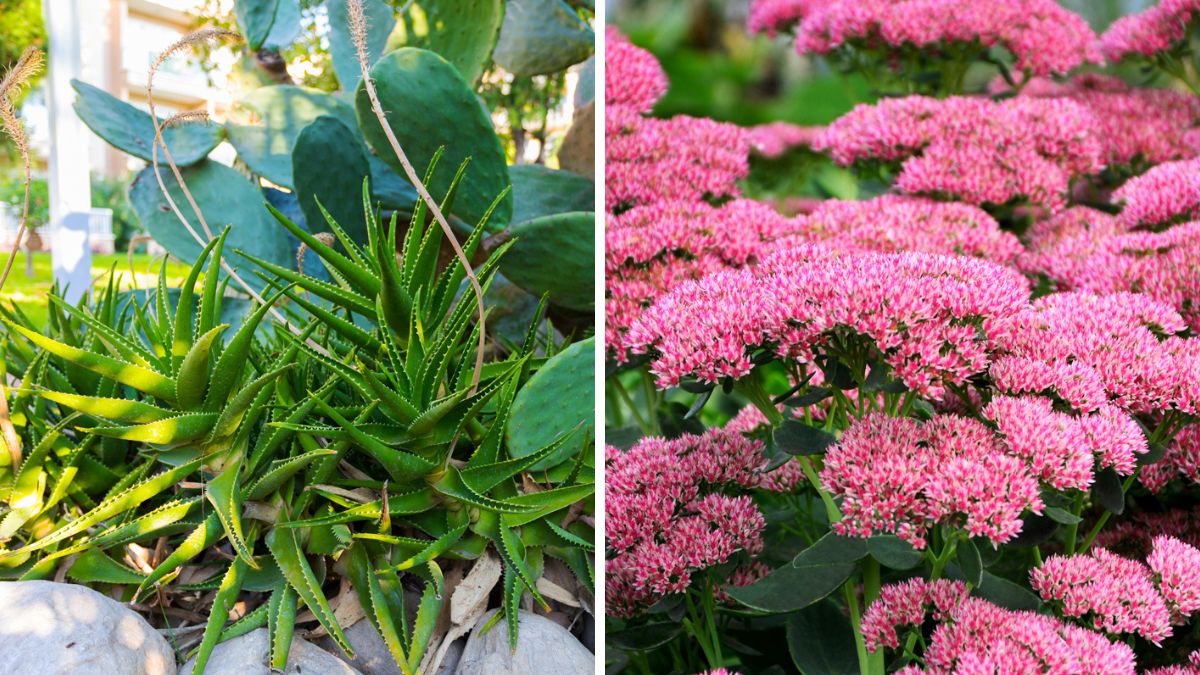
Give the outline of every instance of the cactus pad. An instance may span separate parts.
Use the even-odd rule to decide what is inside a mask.
[[[561,463],[588,449],[593,436],[595,401],[595,338],[590,338],[574,344],[551,358],[538,370],[518,393],[513,403],[510,420],[506,433],[509,454],[513,457],[527,456],[547,446],[564,434],[571,434],[571,438],[554,454],[533,466],[532,470],[545,469]]]
[[[594,212],[572,212],[543,217],[514,225],[510,230],[517,241],[501,260],[501,271],[511,281],[536,296],[549,292],[551,303],[579,311],[590,311],[594,305],[594,237],[596,221]]]

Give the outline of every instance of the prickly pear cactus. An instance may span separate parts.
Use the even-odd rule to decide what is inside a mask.
[[[512,226],[511,231],[516,240],[512,249],[502,262],[502,272],[514,283],[536,296],[547,292],[553,304],[579,311],[590,311],[594,304],[595,214],[589,211],[554,214],[537,218]]]
[[[593,437],[593,413],[595,409],[595,339],[590,338],[574,344],[549,359],[520,391],[513,403],[510,422],[507,430],[508,452],[515,457],[523,457],[534,453],[559,438],[568,439],[558,451],[534,465],[531,470],[542,470],[552,467],[581,452],[587,452]]]

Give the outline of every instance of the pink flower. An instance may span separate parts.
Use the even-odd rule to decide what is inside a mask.
[[[1139,475],[1139,481],[1153,492],[1159,492],[1172,481],[1184,478],[1191,483],[1200,485],[1200,426],[1188,425],[1178,432],[1167,446],[1166,452],[1160,461],[1144,467]]]
[[[1118,217],[1119,222],[1128,227],[1138,226],[1158,228],[1200,216],[1200,160],[1189,160],[1162,164],[1127,182],[1114,192],[1113,201],[1124,205]]]
[[[627,107],[635,113],[648,113],[666,91],[668,85],[665,74],[655,57],[649,52],[632,45],[619,30],[609,26],[606,31],[605,78],[605,104],[610,108]]]
[[[1037,481],[1018,458],[1005,455],[992,432],[978,421],[954,416],[939,416],[923,425],[911,419],[872,414],[850,425],[838,443],[827,453],[821,479],[826,489],[842,499],[843,519],[832,527],[838,534],[865,537],[880,533],[894,533],[919,548],[924,548],[927,529],[940,521],[1000,544],[1011,539],[1020,531],[1022,514],[1027,510],[1040,512],[1042,507]]]
[[[815,9],[830,3],[832,0],[753,0],[749,10],[749,16],[747,22],[747,30],[752,33],[765,33],[772,37],[779,33],[788,31],[796,24]]]
[[[1143,563],[1116,555],[1104,549],[1097,549],[1087,555],[1049,556],[1041,567],[1033,570],[1030,578],[1033,589],[1045,600],[1059,602],[1064,616],[1087,619],[1095,629],[1114,634],[1135,633],[1157,645],[1172,634],[1171,613],[1163,597],[1155,587],[1149,568]]]
[[[939,202],[928,199],[886,195],[865,201],[827,200],[797,222],[797,239],[821,243],[836,250],[849,252],[864,251],[893,252],[908,251],[960,255],[983,258],[1002,264],[1010,264],[1022,250],[1021,243],[1010,233],[1002,231],[995,219],[981,209],[967,204]]]
[[[728,494],[738,488],[758,487],[764,480],[759,470],[765,461],[761,444],[737,433],[715,429],[700,436],[685,436],[672,440],[645,438],[627,452],[612,448],[606,449],[606,547],[609,552],[606,580],[610,611],[617,616],[634,616],[663,597],[687,591],[696,573],[723,563],[739,552],[753,556],[762,551],[763,516],[748,497]]]
[[[938,58],[952,47],[1003,47],[1015,57],[1017,70],[1039,75],[1064,74],[1086,62],[1101,62],[1101,55],[1095,45],[1096,36],[1084,20],[1051,0],[1013,0],[1009,2],[974,2],[970,0],[841,0],[810,11],[798,28],[797,49],[802,53],[833,54],[848,47],[871,53],[880,51],[885,56],[913,47]]]
[[[1155,537],[1153,544],[1153,549],[1146,562],[1155,576],[1158,588],[1178,623],[1200,610],[1200,550],[1173,537]]]
[[[1134,55],[1148,57],[1173,48],[1185,38],[1189,25],[1200,11],[1200,4],[1194,0],[1163,0],[1156,5],[1138,14],[1123,17],[1114,22],[1101,37],[1101,46],[1107,57],[1114,61]]]
[[[661,386],[674,386],[686,375],[714,383],[724,377],[738,378],[750,372],[752,352],[770,343],[778,356],[803,362],[812,360],[829,333],[839,328],[873,341],[900,380],[919,394],[939,400],[947,383],[958,383],[985,369],[996,340],[1007,336],[1013,320],[1026,309],[1027,286],[1015,271],[975,259],[912,253],[837,256],[823,247],[809,246],[782,251],[755,268],[716,273],[678,286],[648,309],[628,331],[628,343],[635,353],[654,352],[653,369]]]
[[[928,582],[921,578],[914,578],[907,581],[881,587],[879,597],[867,607],[861,621],[862,634],[868,650],[875,651],[883,647],[898,648],[899,642],[896,627],[920,628],[932,608],[935,619],[941,620],[950,615],[969,596],[965,583],[959,581],[941,580]]]
[[[998,102],[980,98],[954,97],[943,100],[918,97],[885,100],[873,106],[861,105],[831,124],[817,140],[815,148],[827,151],[839,165],[876,162],[898,165],[895,187],[904,193],[954,199],[976,205],[1003,205],[1020,200],[1058,210],[1064,207],[1072,177],[1097,173],[1102,169],[1102,150],[1095,118],[1086,108],[1070,100],[1021,97]]]

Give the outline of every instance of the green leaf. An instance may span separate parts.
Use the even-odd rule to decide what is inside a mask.
[[[984,568],[979,551],[974,541],[968,538],[959,542],[956,551],[956,559],[966,580],[972,586],[978,588],[982,585]]]
[[[594,210],[595,184],[590,180],[567,171],[552,169],[540,164],[519,164],[508,167],[513,189],[513,208],[512,223],[518,224],[542,217],[572,212],[585,212]]]
[[[554,356],[541,367],[517,393],[510,410],[506,434],[509,454],[513,457],[525,457],[539,452],[559,439],[566,439],[557,452],[531,466],[531,470],[540,470],[560,464],[588,448],[593,436],[595,401],[595,337],[574,344]]]
[[[650,651],[667,644],[681,635],[683,630],[682,624],[670,621],[638,625],[615,631],[606,631],[605,642],[607,646],[626,651]]]
[[[271,30],[276,12],[276,6],[279,0],[235,0],[234,10],[238,25],[245,37],[250,50],[257,50],[262,47]]]
[[[1040,606],[1040,599],[1029,589],[984,570],[980,585],[971,593],[1004,608],[1016,611],[1034,611]]]
[[[327,230],[326,215],[343,229],[354,242],[364,246],[367,242],[366,219],[363,201],[360,196],[364,179],[370,176],[367,149],[362,139],[342,120],[334,116],[322,115],[304,128],[297,137],[292,153],[292,174],[296,194],[310,231]]]
[[[209,515],[199,526],[195,528],[175,550],[155,568],[151,574],[139,585],[134,597],[142,597],[144,593],[160,580],[175,572],[188,562],[200,554],[216,541],[222,529],[219,519],[215,513]]]
[[[232,562],[223,577],[212,604],[202,640],[196,654],[196,659],[192,672],[198,674],[203,673],[213,650],[217,643],[229,613],[235,604],[242,587],[246,568],[244,561],[239,558]]]
[[[376,500],[332,515],[298,521],[276,523],[278,528],[316,527],[351,522],[359,520],[377,520],[383,515],[382,500]],[[388,504],[388,512],[394,516],[422,513],[436,507],[439,503],[430,488],[422,488],[412,492],[396,495],[389,495]]]
[[[505,17],[493,55],[495,62],[518,77],[548,74],[562,70],[589,57],[594,51],[595,34],[578,13],[562,0],[508,0]]]
[[[208,499],[213,505],[216,512],[237,555],[250,567],[258,569],[258,565],[246,540],[241,518],[242,501],[239,474],[242,462],[238,461],[229,465],[215,478],[208,482],[206,493]]]
[[[302,130],[322,115],[334,116],[351,130],[358,129],[353,110],[349,104],[330,94],[316,89],[287,85],[275,85],[253,89],[235,105],[234,118],[239,118],[238,111],[244,111],[240,117],[245,121],[255,120],[253,124],[227,123],[228,137],[241,159],[257,174],[266,178],[274,184],[289,188],[294,187],[293,164],[293,151]],[[358,176],[356,185],[361,184],[362,176]]]
[[[776,446],[781,450],[789,454],[803,456],[823,455],[827,452],[829,447],[837,442],[837,437],[830,433],[797,420],[788,419],[773,431],[773,435]]]
[[[296,248],[285,232],[277,226],[265,206],[262,192],[235,169],[210,160],[206,160],[181,170],[184,180],[214,234],[218,233],[227,225],[232,225],[227,238],[227,244],[284,267],[294,268]],[[137,175],[129,190],[129,201],[146,231],[175,257],[190,265],[198,259],[208,239],[190,207],[173,174],[169,171],[164,173],[163,180],[172,198],[199,237],[199,241],[187,230],[169,207],[151,170],[147,168]],[[265,285],[253,275],[253,267],[241,261],[230,259],[228,263],[246,283],[258,291]],[[211,267],[206,277],[206,291],[209,277],[215,280],[227,278],[223,267]],[[217,324],[213,323],[199,327],[203,332]]]
[[[541,217],[513,225],[510,232],[516,241],[500,261],[500,270],[508,280],[535,296],[549,293],[552,304],[583,312],[591,312],[595,301],[594,287],[596,214],[590,211],[579,211]]]
[[[1047,507],[1044,512],[1045,515],[1054,521],[1066,525],[1072,525],[1082,522],[1082,518],[1060,507]]]
[[[127,566],[112,559],[101,550],[92,548],[86,551],[71,565],[67,575],[71,580],[80,583],[139,584],[145,579],[145,575]]]
[[[291,644],[293,638],[297,611],[297,595],[284,579],[275,586],[267,606],[267,621],[270,640],[270,652],[269,667],[281,672],[286,670]]]
[[[1091,495],[1094,502],[1115,515],[1121,515],[1125,508],[1125,497],[1121,479],[1114,469],[1108,467],[1098,472],[1091,490]]]
[[[924,558],[923,554],[907,542],[894,535],[876,535],[867,540],[868,551],[875,559],[885,566],[897,570],[906,570],[914,568],[920,564]]]
[[[355,652],[349,643],[320,588],[320,584],[304,556],[294,529],[273,528],[266,537],[266,543],[285,578],[335,642],[348,657],[354,658]]]
[[[505,11],[505,0],[416,0],[406,4],[386,42],[386,52],[405,47],[417,47],[436,52],[456,67],[468,83],[477,83],[490,62],[493,48],[498,38]]]
[[[91,130],[112,146],[134,157],[150,162],[155,135],[153,121],[148,113],[115,97],[98,87],[73,79],[71,85],[75,91],[74,112]],[[188,166],[205,158],[224,138],[224,130],[219,124],[191,122],[173,125],[163,130],[162,134],[174,162],[181,167]],[[167,172],[165,157],[160,146],[158,157]]]
[[[146,423],[162,420],[170,417],[175,413],[147,403],[125,399],[84,396],[60,392],[47,391],[38,393],[43,398],[90,415],[117,422],[132,423]]]
[[[133,426],[97,427],[83,430],[105,437],[166,446],[175,446],[196,441],[208,434],[217,419],[217,413],[187,413],[159,421]]]
[[[489,209],[495,196],[503,192],[510,184],[504,153],[488,116],[469,85],[452,65],[433,52],[406,47],[387,54],[378,61],[371,70],[388,123],[414,166],[427,166],[438,149],[445,148],[445,157],[427,187],[432,195],[445,195],[459,166],[469,157],[472,162],[455,201],[454,213],[471,223],[479,222]],[[365,90],[360,83],[355,97],[359,123],[370,145],[397,172],[404,171],[375,116]],[[492,215],[491,224],[497,229],[507,224],[511,216],[511,197],[507,197]]]
[[[801,672],[825,675],[857,675],[859,668],[858,658],[853,629],[848,618],[837,605],[825,599],[788,616],[786,627],[787,643],[793,662]]]
[[[867,556],[868,552],[867,539],[855,537],[845,537],[832,532],[828,532],[809,547],[797,555],[792,562],[794,567],[803,567],[844,563],[853,563]]]
[[[726,587],[725,591],[738,602],[752,609],[771,614],[787,613],[804,608],[824,598],[841,586],[856,569],[855,563],[840,563],[797,567],[789,562],[753,584],[740,587]]]

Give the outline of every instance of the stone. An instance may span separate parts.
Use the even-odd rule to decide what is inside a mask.
[[[317,644],[327,651],[344,660],[364,675],[401,675],[401,671],[384,642],[369,620],[363,619],[342,630],[355,653],[355,659],[347,659],[330,636],[326,635],[318,639]]]
[[[0,673],[26,673],[42,675],[176,675],[175,655],[167,641],[140,616],[121,603],[84,586],[46,581],[0,581]]]
[[[464,637],[450,643],[442,661],[435,675],[454,675],[458,667],[468,639]]]
[[[273,672],[267,666],[269,655],[269,634],[266,628],[262,628],[219,644],[214,648],[203,675],[269,675]],[[287,666],[283,673],[289,675],[362,675],[359,671],[323,649],[298,637],[294,637],[291,644]],[[195,661],[193,657],[179,671],[181,675],[191,674]]]
[[[558,675],[590,675],[595,671],[594,656],[571,633],[551,620],[532,613],[520,611],[518,615],[519,627],[519,638],[516,652],[509,651],[507,630],[502,620],[482,635],[481,630],[499,609],[492,609],[479,619],[468,641],[458,665],[456,675],[524,675],[546,673]]]

